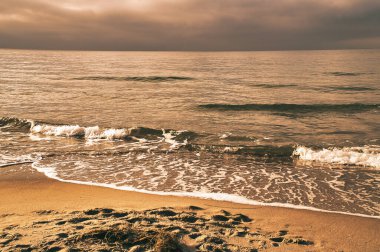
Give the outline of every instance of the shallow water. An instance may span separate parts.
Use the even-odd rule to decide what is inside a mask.
[[[0,50],[0,139],[0,168],[12,163],[32,160],[34,168],[54,178],[68,181],[152,192],[177,193],[236,201],[247,201],[310,207],[325,210],[375,216],[380,216],[380,50],[262,52],[77,52]]]

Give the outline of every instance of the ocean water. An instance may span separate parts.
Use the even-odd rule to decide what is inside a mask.
[[[0,171],[13,163],[29,162],[34,169],[58,180],[159,194],[185,195],[254,204],[274,205],[380,217],[380,50],[258,52],[104,52],[0,50]]]

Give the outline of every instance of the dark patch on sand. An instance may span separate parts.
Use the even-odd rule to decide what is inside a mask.
[[[169,208],[162,208],[143,211],[117,211],[110,209],[92,209],[81,212],[56,214],[56,218],[49,221],[41,220],[33,220],[29,226],[16,226],[7,233],[0,233],[0,251],[128,251],[132,252],[143,251],[236,251],[261,251],[272,247],[293,246],[298,245],[303,246],[312,245],[313,241],[307,241],[298,236],[290,237],[287,230],[280,230],[276,232],[265,232],[258,228],[252,230],[252,219],[242,214],[232,214],[224,210],[214,215],[206,214],[196,207],[189,207],[182,211]],[[17,241],[22,237],[32,236],[37,234],[42,235],[43,239],[29,239],[39,241],[34,244],[26,244]]]
[[[205,210],[203,208],[196,206],[189,206],[188,209],[192,211],[196,211]]]
[[[45,215],[56,214],[59,212],[52,210],[42,210],[40,211],[35,211],[34,213],[38,214],[39,215]]]

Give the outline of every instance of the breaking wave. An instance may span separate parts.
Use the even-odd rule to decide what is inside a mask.
[[[122,128],[101,128],[98,126],[85,127],[77,125],[58,125],[27,120],[9,117],[0,118],[0,131],[5,131],[9,132],[18,131],[29,133],[36,136],[40,135],[60,137],[73,137],[88,140],[129,141],[144,143],[148,141],[151,143],[163,144],[161,143],[169,144],[169,151],[180,150],[194,152],[198,153],[202,152],[228,154],[245,155],[262,158],[278,158],[286,160],[292,160],[292,158],[296,158],[307,161],[315,161],[323,163],[364,166],[369,167],[380,168],[380,146],[375,145],[360,147],[352,147],[318,148],[302,146],[282,145],[284,146],[270,145],[235,145],[208,143],[205,144],[195,141],[202,136],[188,130],[154,129],[142,127]],[[231,139],[238,141],[254,142],[252,138],[240,137]],[[233,135],[225,134],[216,139],[223,139],[228,140]],[[167,149],[156,148],[156,151],[167,151]]]
[[[41,134],[51,136],[74,137],[79,138],[83,138],[87,140],[116,140],[133,141],[144,142],[150,140],[160,140],[171,144],[171,149],[176,149],[186,144],[188,138],[189,138],[195,135],[190,132],[184,131],[164,130],[166,129],[159,130],[141,127],[123,128],[114,129],[114,128],[103,129],[96,126],[88,127],[84,127],[77,125],[49,125],[44,124],[40,125],[32,125],[30,132],[34,134]]]
[[[90,127],[82,127],[78,125],[46,125],[40,124],[42,125],[34,125],[30,128],[31,133],[37,133],[50,136],[55,136],[78,137],[83,137],[87,139],[106,139],[110,140],[117,139],[123,139],[127,137],[129,132],[125,129],[107,129],[101,130],[98,126]]]
[[[177,131],[169,129],[155,129],[143,127],[119,128],[101,128],[98,126],[94,126],[86,127],[78,125],[62,125],[52,124],[30,120],[22,119],[11,117],[0,118],[0,127],[1,131],[16,131],[29,132],[33,134],[40,134],[48,136],[65,137],[71,137],[88,139],[121,140],[135,140],[139,141],[143,138],[148,139],[156,139],[161,136],[167,142],[173,142],[174,140],[179,141],[184,141],[190,138],[196,137],[195,133],[187,131]]]
[[[3,131],[11,131],[28,132],[30,129],[33,122],[34,121],[23,119],[21,119],[13,117],[3,117],[1,118],[0,119],[0,127],[2,130]]]
[[[226,111],[267,111],[276,112],[299,113],[327,112],[361,112],[365,111],[374,110],[380,108],[380,104],[364,104],[360,103],[342,104],[283,104],[277,103],[275,104],[206,104],[198,105],[199,108],[215,110]]]
[[[309,161],[319,161],[317,162],[336,164],[353,165],[372,167],[379,169],[380,167],[380,146],[351,147],[336,148],[332,148],[317,150],[303,146],[299,146],[294,150],[293,155],[299,157],[299,159]]]
[[[125,77],[115,76],[84,76],[86,77],[82,77],[72,78],[75,80],[82,80],[103,81],[126,81],[147,82],[158,82],[177,81],[181,81],[192,80],[194,79],[190,77],[180,76],[129,76]]]

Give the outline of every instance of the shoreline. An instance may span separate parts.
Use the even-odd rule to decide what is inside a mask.
[[[103,188],[107,188],[115,190],[138,193],[161,196],[184,197],[206,200],[216,201],[253,206],[273,207],[293,209],[310,211],[326,213],[347,215],[361,217],[365,218],[380,219],[380,215],[376,216],[369,215],[363,214],[329,210],[322,209],[301,205],[295,205],[287,203],[266,203],[248,199],[242,196],[223,193],[212,193],[190,192],[174,192],[152,191],[126,186],[122,186],[118,187],[111,184],[104,184],[88,182],[84,182],[72,180],[65,180],[57,177],[57,176],[47,174],[50,172],[45,172],[38,168],[33,165],[34,162],[32,162],[32,166],[34,169],[43,174],[48,178],[64,183],[68,183],[80,185],[93,186]]]
[[[243,214],[254,221],[244,224],[252,230],[263,230],[262,239],[272,239],[275,232],[286,229],[288,234],[295,237],[300,236],[306,241],[313,242],[306,247],[293,244],[280,243],[279,247],[267,247],[266,250],[286,251],[286,247],[298,252],[306,249],[312,251],[340,250],[349,251],[375,251],[380,245],[378,237],[380,230],[380,220],[376,218],[370,218],[351,215],[269,206],[250,205],[190,197],[167,196],[120,190],[95,186],[82,185],[62,182],[49,178],[33,169],[28,165],[17,165],[0,169],[0,194],[5,196],[0,197],[0,227],[3,231],[8,227],[14,225],[22,226],[30,220],[34,222],[42,216],[34,216],[37,211],[54,211],[48,218],[53,218],[65,214],[71,214],[92,209],[115,209],[115,211],[143,211],[156,208],[171,208],[175,211],[183,211],[187,213],[190,206],[196,206],[203,209],[198,213],[207,216],[213,216],[223,210],[235,214]],[[28,238],[31,244],[37,241],[33,236]],[[18,245],[18,241],[12,241],[8,244]],[[232,241],[236,238],[232,238],[228,242]]]

